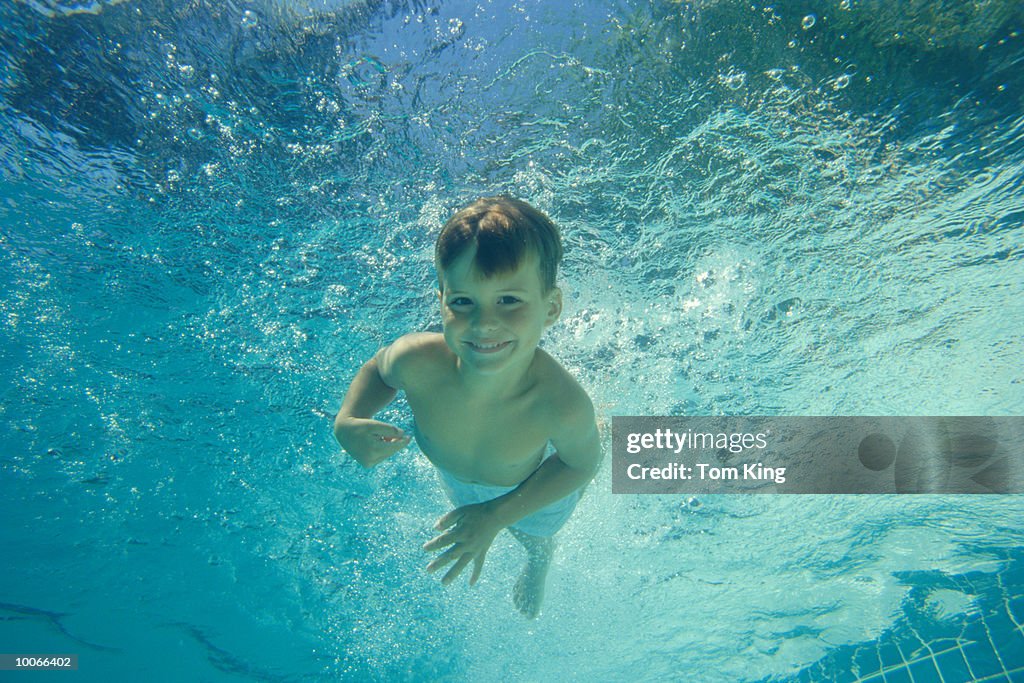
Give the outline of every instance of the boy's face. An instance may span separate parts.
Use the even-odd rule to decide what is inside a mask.
[[[509,368],[529,366],[544,329],[556,321],[561,313],[561,292],[556,287],[544,294],[541,282],[537,256],[533,254],[523,260],[515,271],[484,278],[474,266],[476,247],[465,251],[441,275],[443,289],[439,291],[445,340],[464,368],[487,374],[495,374]]]

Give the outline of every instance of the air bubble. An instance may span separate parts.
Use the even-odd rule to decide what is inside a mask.
[[[850,76],[843,74],[836,79],[833,84],[833,89],[838,91],[846,88],[850,83]]]
[[[250,29],[255,27],[259,24],[258,16],[250,10],[246,10],[243,14],[241,20],[241,25],[243,29]]]
[[[731,90],[737,90],[741,88],[745,85],[746,75],[744,72],[739,72],[735,73],[731,73],[728,75],[719,77],[720,83],[724,85]]]
[[[809,14],[803,18],[802,22],[802,26],[803,30],[809,30],[815,25],[816,21],[816,16],[813,14]]]

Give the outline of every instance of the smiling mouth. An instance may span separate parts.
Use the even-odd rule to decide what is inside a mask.
[[[473,350],[479,353],[494,353],[499,351],[511,344],[511,341],[489,343],[485,343],[466,341],[465,343]]]

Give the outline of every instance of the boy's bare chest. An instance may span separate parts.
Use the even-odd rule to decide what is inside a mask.
[[[526,398],[497,405],[473,404],[453,391],[436,387],[429,391],[408,393],[407,398],[415,418],[423,452],[436,465],[467,481],[509,486],[516,485],[528,476],[539,463],[550,434],[548,422],[538,410],[535,401]]]

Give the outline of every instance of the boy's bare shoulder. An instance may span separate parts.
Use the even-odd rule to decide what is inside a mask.
[[[543,387],[543,401],[545,412],[555,417],[558,421],[576,424],[592,422],[595,414],[592,401],[586,391],[573,376],[558,361],[542,350],[538,349]]]
[[[414,332],[402,336],[395,340],[388,348],[394,353],[403,356],[437,352],[447,348],[442,334],[435,332]]]
[[[550,439],[557,450],[559,457],[566,465],[594,473],[602,457],[602,451],[594,407],[589,395],[570,373],[552,358],[544,353],[548,374],[544,389],[543,408],[552,421]]]
[[[418,332],[404,335],[379,351],[377,357],[378,369],[383,380],[392,387],[404,389],[410,380],[422,376],[423,371],[440,367],[450,353],[442,335],[438,333]]]

